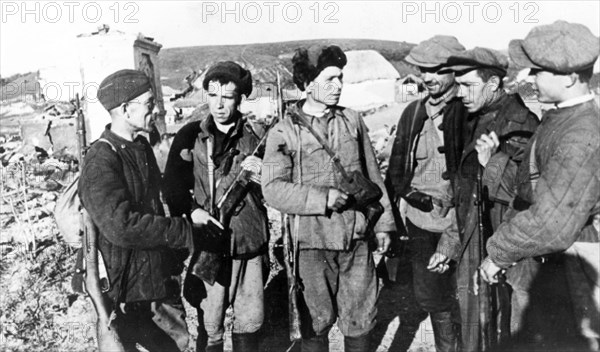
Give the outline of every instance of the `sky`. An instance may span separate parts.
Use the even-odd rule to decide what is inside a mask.
[[[0,75],[6,76],[47,67],[76,64],[73,47],[77,34],[92,32],[105,23],[112,29],[135,33],[139,32],[153,38],[165,48],[205,45],[238,44],[324,38],[356,38],[393,40],[417,43],[436,34],[455,35],[466,48],[477,46],[506,50],[511,39],[525,37],[534,26],[553,22],[560,19],[585,24],[597,37],[600,33],[600,1],[319,1],[121,1],[0,1]]]

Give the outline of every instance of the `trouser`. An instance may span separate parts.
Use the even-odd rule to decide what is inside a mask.
[[[233,334],[248,334],[257,332],[263,324],[264,316],[264,295],[263,286],[262,255],[246,260],[239,260],[233,259],[231,265],[231,280],[229,286],[223,286],[216,282],[212,285],[203,282],[208,296],[200,304],[198,311],[199,322],[197,347],[199,351],[208,346],[223,344],[225,311],[232,304],[234,313],[233,328]]]
[[[441,234],[432,232],[419,228],[406,219],[407,230],[410,237],[409,245],[413,274],[413,284],[415,297],[421,308],[429,313],[440,312],[456,312],[457,307],[456,290],[456,280],[454,266],[442,274],[430,272],[427,268],[428,262],[436,250]]]
[[[163,301],[127,303],[124,307],[124,313],[119,311],[114,322],[117,333],[127,351],[138,351],[135,344],[138,343],[150,352],[182,351],[187,348],[189,340],[189,334],[187,330],[187,325],[185,321],[185,313],[183,305],[180,299]]]
[[[596,242],[575,242],[566,252],[566,266],[567,280],[574,310],[574,315],[579,333],[587,340],[588,346],[591,351],[600,351],[600,243]]]
[[[308,311],[302,314],[302,324],[304,328],[309,328],[304,337],[317,336],[326,336],[337,319],[339,329],[344,336],[351,337],[357,337],[366,335],[372,330],[376,323],[378,286],[372,254],[366,240],[353,241],[352,248],[348,251],[312,250],[301,250],[299,254],[299,276],[303,286],[302,297]]]

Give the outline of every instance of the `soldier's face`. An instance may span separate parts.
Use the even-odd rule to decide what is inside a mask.
[[[137,131],[151,132],[154,121],[153,120],[153,112],[155,105],[154,97],[152,91],[148,91],[134,99],[126,104],[127,114],[127,120],[136,132]]]
[[[448,89],[455,83],[454,73],[450,71],[444,71],[441,74],[440,72],[443,68],[439,66],[433,68],[419,67],[424,84],[429,93],[433,97],[437,97],[442,95],[448,91]]]
[[[307,93],[316,101],[329,106],[333,106],[338,104],[340,98],[343,85],[343,74],[342,69],[334,66],[329,66],[319,73],[319,74],[307,87]]]
[[[455,78],[459,86],[459,91],[457,96],[461,98],[465,107],[466,107],[469,113],[474,113],[479,111],[491,103],[498,88],[498,84],[491,78],[485,83],[479,75],[478,76],[477,70],[473,70]]]
[[[231,124],[235,115],[235,112],[238,108],[240,100],[236,90],[237,88],[235,83],[229,82],[226,84],[222,84],[217,81],[210,81],[208,88],[208,103],[210,112],[216,122],[223,124]]]
[[[537,94],[538,101],[542,103],[558,103],[562,100],[560,98],[561,92],[571,81],[569,76],[559,75],[546,71],[532,69],[530,72],[529,81],[533,81],[535,90]]]

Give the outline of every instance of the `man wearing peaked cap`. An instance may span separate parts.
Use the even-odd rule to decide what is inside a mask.
[[[535,257],[566,251],[565,265],[568,287],[572,294],[579,331],[587,340],[591,350],[599,350],[600,324],[600,312],[598,307],[600,292],[598,288],[600,253],[597,222],[600,202],[600,138],[599,109],[589,88],[589,81],[593,72],[593,65],[599,54],[599,39],[583,25],[561,21],[533,28],[524,39],[510,42],[509,55],[517,67],[529,69],[540,102],[556,104],[556,108],[545,113],[541,125],[530,142],[523,158],[529,163],[522,163],[517,172],[517,195],[513,204],[518,212],[500,225],[487,243],[488,256],[481,265],[480,273],[487,282],[496,282],[496,274],[501,270]],[[542,337],[548,339],[565,338],[564,332],[553,331]],[[560,275],[556,276],[557,286],[561,287]],[[549,297],[552,292],[544,292],[544,297]],[[545,310],[544,315],[552,312]]]
[[[462,125],[469,114],[457,95],[454,73],[446,69],[448,57],[464,51],[464,47],[452,36],[437,35],[422,42],[411,50],[405,60],[419,68],[421,76],[429,94],[424,98],[408,105],[399,119],[386,178],[386,183],[395,205],[406,217],[406,229],[402,223],[396,224],[399,229],[405,229],[409,238],[415,297],[421,308],[430,314],[437,351],[456,351],[460,334],[459,330],[458,303],[456,299],[456,284],[454,267],[450,268],[448,262],[440,263],[428,271],[429,259],[434,253],[443,230],[450,226],[455,217],[452,188],[452,181],[460,155],[464,138]]]
[[[160,197],[161,175],[150,144],[139,132],[148,131],[152,123],[154,96],[149,79],[144,73],[134,70],[120,70],[106,77],[101,83],[98,90],[98,99],[110,114],[111,122],[102,134],[101,139],[93,143],[86,155],[79,180],[78,191],[83,206],[98,229],[98,247],[105,261],[111,288],[105,294],[112,307],[116,307],[116,317],[111,326],[122,341],[125,350],[136,350],[136,342],[150,351],[178,351],[187,349],[189,336],[180,295],[180,276],[183,265],[181,253],[193,250],[194,244],[206,242],[206,237],[199,227],[182,217],[165,217]]]
[[[522,160],[521,156],[529,138],[539,123],[538,119],[525,105],[518,95],[508,95],[503,88],[503,81],[508,65],[508,58],[498,51],[486,48],[477,47],[454,55],[448,59],[448,69],[454,71],[460,88],[458,95],[470,113],[465,126],[467,136],[459,163],[454,185],[457,221],[445,230],[438,244],[437,252],[431,259],[433,265],[450,260],[458,261],[457,274],[458,294],[462,325],[463,351],[478,351],[489,345],[491,341],[484,341],[479,334],[479,330],[472,328],[480,324],[478,298],[474,293],[474,283],[472,279],[482,259],[479,254],[480,244],[478,209],[473,200],[485,196],[478,194],[477,179],[478,172],[482,174],[484,183],[488,188],[483,224],[487,225],[490,232],[498,226],[506,211],[515,187],[515,171]],[[481,140],[498,142],[493,149],[484,154],[480,147]],[[523,310],[513,310],[512,318],[516,321],[523,315]],[[513,285],[516,299],[521,293],[521,286]],[[489,337],[496,331],[489,331]],[[517,309],[518,305],[512,307]]]

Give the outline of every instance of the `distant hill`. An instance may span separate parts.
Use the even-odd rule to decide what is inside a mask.
[[[162,49],[159,54],[161,74],[163,84],[176,89],[184,89],[186,85],[183,79],[194,71],[204,70],[217,61],[231,60],[243,63],[255,73],[255,79],[265,82],[273,82],[275,77],[275,71],[279,70],[282,74],[285,83],[291,81],[291,58],[295,50],[300,47],[309,47],[315,45],[325,45],[334,44],[338,45],[344,50],[364,50],[371,49],[379,52],[398,70],[401,76],[418,72],[415,68],[405,63],[403,59],[414,45],[406,42],[362,39],[320,39],[314,40],[290,41],[286,42],[215,46],[203,46]]]

